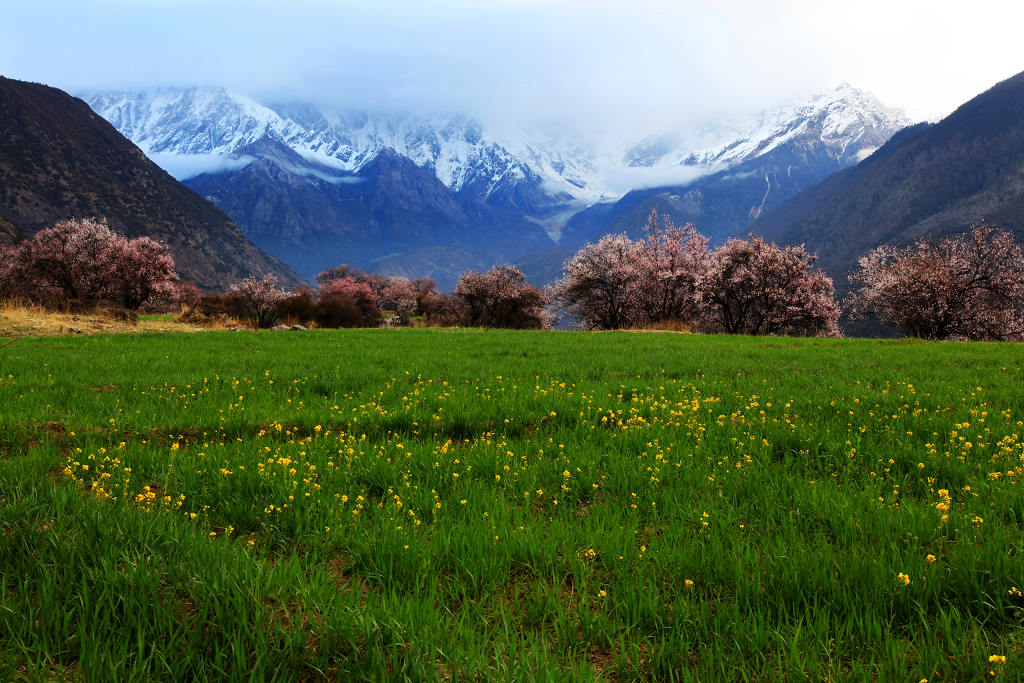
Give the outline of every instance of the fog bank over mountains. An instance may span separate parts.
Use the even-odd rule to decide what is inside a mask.
[[[670,131],[760,110],[830,87],[845,79],[906,110],[913,119],[938,119],[974,94],[1024,67],[1016,33],[1024,21],[1024,6],[980,0],[968,10],[931,3],[866,0],[857,6],[799,0],[740,1],[644,0],[626,4],[604,0],[496,0],[491,2],[394,0],[386,3],[341,3],[328,0],[202,2],[195,0],[128,1],[7,0],[0,9],[0,63],[8,76],[47,83],[70,91],[150,88],[155,85],[225,86],[264,102],[311,102],[370,111],[460,112],[483,122],[491,130],[537,123],[603,140],[619,131]],[[967,36],[984,36],[984,49]]]
[[[483,181],[482,174],[491,173],[484,192],[490,196],[503,183],[540,181],[545,192],[590,203],[615,198],[632,189],[682,184],[766,153],[800,133],[805,122],[823,113],[819,136],[843,164],[863,158],[897,129],[912,122],[900,110],[886,107],[872,95],[844,83],[837,88],[753,114],[703,121],[700,126],[682,126],[652,133],[629,128],[602,140],[584,132],[578,135],[549,126],[490,127],[466,114],[433,114],[341,108],[312,102],[262,103],[244,94],[223,88],[163,88],[80,93],[90,105],[181,181],[202,174],[238,170],[259,157],[245,152],[252,146],[270,139],[282,143],[307,162],[307,174],[340,180],[356,172],[384,149],[390,149],[433,171],[441,182],[456,191]],[[875,139],[875,147],[864,144],[867,138]]]

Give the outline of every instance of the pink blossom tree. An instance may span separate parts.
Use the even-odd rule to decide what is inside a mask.
[[[269,328],[279,317],[278,306],[288,296],[285,291],[277,287],[276,277],[271,273],[261,279],[251,276],[229,288],[227,294],[236,298],[240,301],[249,319],[256,328]]]
[[[849,278],[858,289],[849,299],[850,316],[856,319],[877,318],[886,324],[898,326],[912,336],[931,339],[959,338],[963,339],[1019,341],[1024,340],[1024,254],[1009,232],[980,223],[966,233],[937,240],[922,238],[912,245],[902,248],[886,245],[877,248],[860,259],[858,268]]]
[[[416,287],[407,278],[397,277],[391,277],[387,279],[380,298],[380,304],[382,308],[393,311],[401,325],[409,325],[412,317],[418,310],[418,293]]]
[[[410,281],[415,291],[418,304],[420,303],[421,299],[429,294],[429,293],[437,290],[437,281],[432,278],[417,278]]]
[[[322,286],[328,284],[332,281],[347,279],[368,285],[372,291],[375,303],[378,303],[389,280],[381,275],[364,271],[346,264],[342,264],[335,267],[329,268],[317,275],[316,281]]]
[[[605,236],[595,244],[587,244],[565,263],[565,274],[551,287],[550,296],[557,306],[579,320],[585,329],[617,329],[629,327],[643,320],[637,299],[639,246],[623,234]]]
[[[547,300],[543,291],[529,284],[520,270],[510,265],[498,265],[485,273],[471,271],[460,276],[453,294],[461,323],[470,326],[521,329],[543,329],[551,325],[551,320],[546,308]]]
[[[176,278],[173,257],[166,245],[146,237],[128,239],[113,232],[102,219],[86,218],[60,221],[53,226],[42,230],[10,253],[10,258],[5,260],[9,278],[17,280],[19,288],[62,298],[114,302],[132,310],[157,299],[169,299]]]
[[[21,270],[22,263],[21,250],[20,246],[0,244],[0,299],[15,296],[21,293],[24,279]]]
[[[351,276],[355,279],[360,275],[366,275],[363,272],[346,264],[327,268],[316,276],[316,280],[318,284],[322,285],[326,284],[332,280],[340,279]]]
[[[167,245],[147,237],[131,239],[116,237],[107,246],[104,259],[107,266],[105,294],[128,310],[137,310],[150,301],[164,301],[171,304],[175,291],[176,275],[174,260]]]
[[[333,296],[347,299],[355,303],[376,306],[378,305],[378,297],[369,283],[357,280],[352,277],[347,276],[331,280],[321,285],[318,293],[321,298]]]
[[[376,326],[380,320],[379,299],[373,285],[377,280],[357,279],[353,276],[348,275],[324,281],[318,289],[317,318],[320,325],[328,327],[347,327]]]
[[[839,308],[833,297],[833,282],[825,273],[811,269],[816,257],[801,246],[780,247],[759,237],[733,239],[710,253],[707,270],[700,281],[698,294],[702,303],[702,327],[708,331],[734,334],[838,336]]]
[[[635,280],[632,286],[634,299],[644,322],[653,323],[670,320],[691,323],[699,314],[698,285],[708,266],[708,239],[699,233],[691,223],[677,228],[666,215],[660,218],[656,209],[651,212],[646,228],[646,239],[636,243],[633,253]]]
[[[109,228],[104,220],[95,218],[62,220],[52,227],[41,230],[23,246],[20,253],[24,274],[38,290],[70,299],[100,299],[109,285],[109,249],[117,236]]]

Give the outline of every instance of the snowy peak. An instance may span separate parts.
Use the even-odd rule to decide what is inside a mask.
[[[811,150],[835,169],[854,164],[911,122],[899,112],[885,107],[870,94],[843,83],[838,88],[749,117],[650,136],[622,152],[623,147],[599,153],[563,131],[536,129],[497,133],[464,115],[365,111],[298,102],[262,104],[245,95],[218,88],[196,88],[90,93],[83,96],[90,106],[179,180],[202,174],[236,170],[261,158],[297,175],[328,180],[352,177],[387,149],[430,171],[452,192],[540,219],[553,231],[567,210],[620,197],[624,191],[668,178],[691,178],[725,169],[780,150]]]
[[[285,145],[310,164],[346,175],[355,174],[387,148],[432,171],[439,180],[455,192],[470,191],[486,200],[525,184],[548,191],[589,198],[591,181],[586,174],[588,161],[571,158],[566,150],[540,151],[523,142],[516,151],[489,135],[477,121],[461,115],[425,115],[405,113],[374,113],[345,109],[331,109],[308,103],[286,103],[264,106],[248,97],[222,89],[193,88],[124,92],[88,93],[83,97],[90,106],[159,163],[181,179],[206,170],[218,170],[243,164],[249,153],[268,140]],[[208,160],[210,169],[197,162]]]
[[[765,155],[787,143],[820,144],[842,165],[855,163],[886,141],[891,135],[912,122],[902,112],[885,107],[871,94],[844,83],[835,89],[798,102],[774,108],[717,130],[712,129],[692,142],[677,143],[682,136],[664,135],[647,137],[627,152],[624,162],[631,166],[679,165],[704,167],[713,171]]]
[[[222,89],[206,88],[160,89],[142,92],[114,92],[87,94],[84,98],[90,106],[147,153],[208,154],[230,154],[265,137],[286,140],[298,133],[297,126],[246,96]]]

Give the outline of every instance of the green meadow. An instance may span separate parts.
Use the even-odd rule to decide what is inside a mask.
[[[653,333],[580,333],[399,329],[393,330],[163,334],[23,338],[0,351],[0,680],[165,681],[258,680],[1020,680],[1024,675],[1024,370],[1021,345],[730,337]]]

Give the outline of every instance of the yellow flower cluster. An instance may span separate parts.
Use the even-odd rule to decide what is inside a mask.
[[[947,534],[972,525],[975,534],[985,534],[998,514],[985,504],[987,491],[1016,486],[1024,469],[1024,431],[1009,410],[991,408],[975,397],[958,406],[936,406],[909,383],[887,383],[830,400],[782,394],[766,382],[755,394],[700,378],[690,379],[625,377],[602,389],[558,378],[518,381],[502,377],[461,382],[411,375],[391,378],[378,386],[335,395],[314,407],[306,403],[318,378],[271,379],[269,373],[257,380],[215,377],[183,386],[168,385],[142,388],[140,394],[168,403],[183,416],[201,413],[222,427],[192,433],[130,432],[112,423],[101,446],[86,447],[84,438],[68,454],[63,474],[93,496],[153,511],[179,512],[210,526],[218,518],[217,536],[232,535],[222,516],[230,499],[250,500],[256,513],[243,530],[247,542],[301,524],[333,535],[382,516],[412,549],[412,538],[439,516],[474,515],[484,520],[489,540],[516,531],[488,514],[487,497],[505,496],[540,516],[550,516],[568,503],[617,497],[625,513],[639,520],[655,515],[682,474],[699,467],[710,488],[741,481],[783,458],[814,469],[807,486],[832,485],[850,472],[860,472],[857,487],[871,488],[872,503],[896,510],[912,495],[934,509]],[[686,529],[695,534],[758,533],[760,526],[700,507],[687,511]],[[967,464],[976,475],[965,485],[943,474],[945,462]],[[589,561],[626,554],[587,546],[579,552]],[[929,565],[944,556],[937,544],[921,549]],[[654,536],[645,536],[636,545],[643,559]],[[879,439],[897,444],[883,454],[874,454]],[[481,406],[488,419],[465,418]],[[900,571],[896,581],[909,586],[910,576]],[[600,463],[603,456],[614,459],[613,469]],[[258,410],[274,417],[254,420]]]

